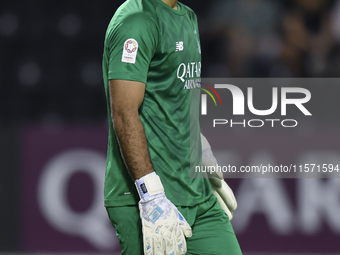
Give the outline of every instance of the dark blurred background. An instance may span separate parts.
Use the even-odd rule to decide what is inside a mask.
[[[109,21],[122,0],[84,1],[47,1],[37,0],[21,1],[0,1],[0,252],[33,253],[110,253],[119,252],[119,244],[107,219],[101,198],[104,172],[107,136],[107,116],[101,66],[104,36]],[[190,6],[198,15],[202,48],[202,77],[262,77],[327,78],[340,76],[340,0],[182,0],[184,4]],[[278,195],[268,199],[268,210],[278,214],[278,218],[268,216],[260,210],[242,210],[250,214],[235,217],[235,229],[239,236],[241,245],[246,254],[288,254],[299,253],[340,254],[340,207],[339,195],[329,198],[327,194],[339,194],[340,184],[335,180],[327,186],[324,182],[307,184],[299,180],[277,180],[270,183],[269,187],[275,187]],[[239,143],[234,138],[245,138],[244,134],[231,134],[230,139],[239,145],[235,150],[218,145],[218,137],[210,135],[221,159],[243,157],[243,161],[249,163],[253,159],[268,159],[267,151],[277,150],[277,154],[281,155],[290,149],[268,142],[262,149],[253,148],[254,155],[245,150],[249,144],[262,144],[259,140],[252,138]],[[310,129],[306,134],[292,134],[296,143],[290,146],[302,145],[297,153],[302,155],[309,147],[318,153],[329,152],[332,157],[338,159],[339,145],[333,138],[338,137],[338,125],[332,126],[327,132]],[[230,182],[236,193],[241,195],[240,210],[253,202],[241,197],[246,195],[245,186],[258,188],[265,194],[271,190],[262,190],[264,183],[234,180]],[[290,213],[273,210],[283,195],[291,204]],[[319,200],[305,204],[301,199],[307,190],[315,193]],[[265,133],[256,138],[269,139]],[[251,225],[255,218],[259,224]],[[309,145],[309,141],[315,141],[314,146]]]

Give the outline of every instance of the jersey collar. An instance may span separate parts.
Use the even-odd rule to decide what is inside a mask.
[[[180,15],[182,16],[186,14],[186,10],[183,5],[182,3],[178,2],[177,1],[177,5],[178,9],[176,10],[172,8],[167,4],[160,0],[153,0],[155,1],[166,8],[167,9],[175,14]]]

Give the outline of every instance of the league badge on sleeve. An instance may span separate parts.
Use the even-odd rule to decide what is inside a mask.
[[[135,64],[138,50],[138,42],[134,39],[131,38],[131,39],[126,40],[124,44],[122,58],[122,62],[127,63]]]

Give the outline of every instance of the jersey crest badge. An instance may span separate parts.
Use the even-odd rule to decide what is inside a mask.
[[[135,39],[131,38],[131,39],[126,40],[123,47],[122,62],[127,63],[135,64],[138,50],[138,43]]]

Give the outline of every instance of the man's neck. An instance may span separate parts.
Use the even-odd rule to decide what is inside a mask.
[[[172,8],[177,9],[177,4],[178,0],[162,0],[163,2],[167,4]]]

